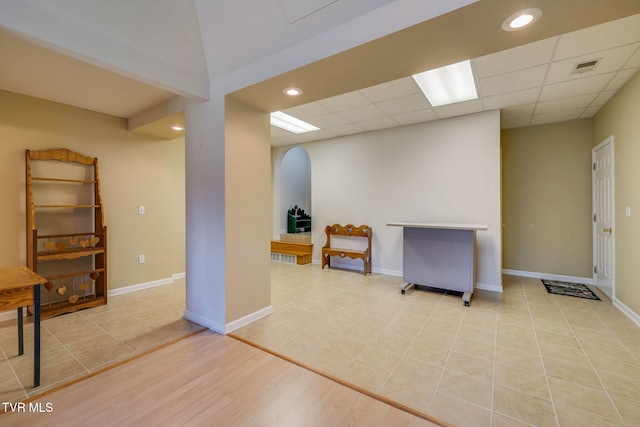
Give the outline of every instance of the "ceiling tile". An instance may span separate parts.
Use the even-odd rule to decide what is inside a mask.
[[[548,85],[544,87],[540,96],[540,101],[546,101],[568,97],[578,96],[587,93],[595,93],[603,90],[610,80],[614,77],[615,73],[609,73],[565,82]]]
[[[528,118],[533,114],[536,104],[527,104],[529,105],[524,105],[505,108],[501,110],[501,116],[503,119]]]
[[[378,118],[384,117],[386,116],[384,112],[374,105],[371,104],[347,110],[340,111],[340,115],[346,118],[350,121],[355,123],[365,121],[372,120]]]
[[[425,109],[417,111],[392,116],[393,120],[402,125],[414,124],[416,123],[432,121],[437,119],[437,117],[432,109]]]
[[[587,108],[595,98],[597,94],[593,93],[593,94],[584,95],[573,97],[557,99],[552,101],[540,102],[536,106],[534,114],[538,115],[543,114],[549,114],[556,113],[561,111],[570,110],[581,108]]]
[[[367,121],[362,122],[358,122],[357,125],[368,131],[370,131],[388,128],[395,127],[399,124],[389,117],[383,117],[383,118]]]
[[[595,75],[619,70],[629,59],[637,49],[640,44],[629,45],[574,58],[553,62],[550,67],[545,83],[550,84],[569,80],[573,80]],[[589,72],[572,74],[576,65],[583,62],[600,59],[600,62],[594,70]]]
[[[284,110],[284,112],[297,118],[305,120],[309,118],[324,115],[332,112],[333,111],[322,104],[315,102],[298,106]]]
[[[525,117],[521,118],[507,119],[502,119],[501,122],[501,129],[509,129],[522,127],[529,126],[530,124],[530,117]]]
[[[390,99],[377,103],[376,106],[389,115],[395,115],[415,111],[422,110],[429,107],[428,102],[422,92],[398,98]]]
[[[630,79],[637,73],[639,69],[628,69],[619,71],[614,77],[607,85],[604,90],[615,89],[615,90],[619,89]]]
[[[303,137],[307,137],[309,141],[332,138],[336,136],[335,135],[331,130],[327,130],[321,129],[320,130],[301,134]]]
[[[531,125],[537,125],[562,121],[565,121],[578,119],[585,109],[583,108],[579,108],[581,109],[569,110],[555,113],[547,114],[534,115],[531,121]]]
[[[490,96],[514,92],[543,85],[544,78],[548,67],[547,65],[543,65],[519,71],[498,75],[491,77],[480,79],[479,83],[480,89],[481,96]]]
[[[355,124],[350,124],[346,125],[337,127],[331,129],[331,133],[333,133],[336,135],[346,135],[360,133],[364,131],[364,129]]]
[[[633,68],[640,67],[640,48],[638,48],[638,49],[625,65],[624,68]]]
[[[278,141],[279,145],[287,145],[301,143],[310,141],[309,140],[309,138],[304,136],[304,134],[296,134],[290,133],[288,136],[280,137],[276,139]]]
[[[376,103],[390,99],[404,96],[412,94],[419,93],[419,89],[413,78],[409,77],[404,78],[360,90],[360,93],[372,102]]]
[[[588,118],[592,117],[599,112],[602,107],[602,105],[596,105],[590,107],[586,109],[580,117],[581,118]]]
[[[535,103],[537,100],[540,93],[540,88],[534,88],[525,90],[483,98],[483,104],[485,109],[490,110],[509,107],[518,105]]]
[[[474,59],[473,62],[479,78],[484,78],[545,64],[551,61],[553,50],[557,41],[557,37],[547,39],[500,52]]]
[[[599,93],[592,103],[592,106],[601,106],[607,103],[613,96],[617,91],[615,90],[606,90]]]
[[[289,136],[293,133],[290,132],[275,126],[271,126],[271,137],[274,138],[281,138]]]
[[[584,55],[640,41],[640,14],[638,14],[585,29],[569,33],[561,36],[555,53],[554,60],[570,58]]]
[[[307,119],[308,122],[322,129],[328,129],[336,127],[345,125],[351,122],[337,113],[331,113],[320,116]]]
[[[483,111],[481,99],[474,100],[456,103],[443,106],[437,107],[433,109],[437,117],[444,118],[465,115]]]
[[[369,100],[363,95],[359,91],[355,91],[344,94],[336,96],[319,101],[319,103],[333,111],[341,111],[351,109],[357,107],[363,106],[369,104]]]

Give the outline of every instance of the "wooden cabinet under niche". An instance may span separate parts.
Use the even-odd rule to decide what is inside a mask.
[[[48,280],[41,288],[41,316],[45,318],[82,309],[107,304],[107,229],[105,225],[97,158],[90,157],[66,149],[40,150],[26,150],[27,266]]]

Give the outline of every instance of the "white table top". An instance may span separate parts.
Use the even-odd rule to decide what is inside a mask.
[[[413,228],[428,228],[458,230],[486,230],[490,227],[485,224],[476,224],[454,223],[432,223],[410,222],[397,222],[393,223],[388,223],[387,226],[395,226]]]

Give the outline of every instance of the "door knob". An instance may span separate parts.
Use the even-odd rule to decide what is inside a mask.
[[[612,231],[613,231],[611,227],[607,228],[603,228],[603,232],[607,232],[612,233]]]

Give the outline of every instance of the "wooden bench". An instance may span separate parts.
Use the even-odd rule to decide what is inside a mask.
[[[271,241],[271,252],[295,256],[296,258],[296,264],[301,265],[311,263],[312,259],[312,254],[313,244],[304,242],[288,241],[279,240],[281,241]]]
[[[331,267],[331,256],[338,256],[342,258],[347,257],[354,259],[362,259],[364,263],[364,275],[372,272],[371,265],[371,245],[372,231],[371,227],[364,225],[357,227],[350,224],[343,226],[336,224],[325,227],[325,232],[327,236],[326,244],[322,247],[322,270],[326,266]],[[343,236],[358,237],[367,239],[367,245],[364,250],[337,248],[331,246],[331,236]]]

